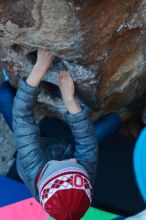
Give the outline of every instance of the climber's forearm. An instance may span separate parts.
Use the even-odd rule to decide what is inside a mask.
[[[38,63],[36,63],[31,73],[28,77],[26,81],[28,85],[35,87],[38,87],[40,83],[41,80],[46,73],[47,71],[47,69],[43,67],[40,67],[36,64]]]

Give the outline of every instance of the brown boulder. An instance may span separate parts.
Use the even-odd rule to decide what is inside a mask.
[[[27,75],[31,72],[32,64],[28,58],[28,54],[33,51],[39,46],[53,50],[58,57],[78,62],[82,65],[94,70],[98,74],[94,78],[90,76],[85,79],[84,75],[75,77],[78,85],[78,90],[85,100],[93,109],[97,109],[97,103],[99,99],[101,103],[102,112],[113,110],[119,111],[124,108],[134,110],[130,108],[131,103],[136,106],[137,101],[145,89],[146,83],[146,7],[146,0],[129,0],[125,1],[121,0],[83,0],[79,1],[51,0],[12,0],[14,1],[6,0],[0,2],[0,46],[1,48],[0,55],[4,65],[8,71],[11,79],[11,83],[17,86],[17,82],[20,76]],[[55,100],[52,105],[56,105]]]

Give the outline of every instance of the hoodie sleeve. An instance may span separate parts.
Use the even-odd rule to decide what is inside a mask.
[[[42,146],[41,142],[39,126],[36,124],[33,113],[33,109],[37,101],[37,98],[40,91],[38,88],[31,87],[31,86],[27,84],[25,79],[21,79],[19,83],[19,87],[14,101],[13,110],[13,125],[14,135],[16,142],[16,146],[18,154],[19,162],[20,164],[21,162],[21,177],[27,186],[30,182],[35,185],[35,180],[39,172],[42,168],[44,165],[46,160],[46,156],[44,148]]]
[[[74,156],[81,165],[86,169],[89,176],[92,184],[94,184],[97,166],[97,141],[93,125],[90,120],[86,111],[84,107],[82,111],[76,114],[71,114],[67,113],[66,116],[68,122],[71,128],[73,135],[75,139],[75,149]]]

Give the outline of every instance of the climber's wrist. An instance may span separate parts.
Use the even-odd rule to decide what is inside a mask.
[[[28,77],[26,81],[27,83],[28,84],[34,87],[38,87],[41,81],[41,80],[46,73],[48,69],[44,67],[38,67],[36,63],[31,73]]]
[[[72,114],[76,114],[82,111],[82,109],[80,105],[80,104],[76,98],[77,97],[72,97],[72,99],[68,100],[64,100],[64,101],[69,113]]]
[[[33,69],[32,72],[35,72],[36,77],[39,76],[37,77],[42,77],[48,72],[49,68],[51,65],[51,63],[49,67],[49,65],[44,66],[40,66],[40,64],[36,62],[36,64],[35,64]]]

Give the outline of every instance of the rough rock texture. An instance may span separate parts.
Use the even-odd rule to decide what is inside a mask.
[[[6,175],[9,169],[12,165],[14,161],[14,156],[13,158],[15,151],[15,146],[13,136],[5,122],[3,118],[0,114],[0,175]]]
[[[109,110],[113,110],[122,111],[123,108],[133,111],[139,98],[145,89],[146,83],[146,0],[89,0],[72,1],[60,0],[1,0],[0,3],[0,55],[4,65],[7,69],[10,75],[12,84],[17,86],[17,82],[20,76],[27,75],[31,72],[32,64],[28,57],[30,52],[34,51],[39,46],[53,50],[55,54],[61,58],[77,62],[94,70],[96,73],[95,77],[89,75],[85,80],[84,75],[80,76],[74,76],[78,85],[78,91],[83,97],[83,98],[94,110],[98,108],[97,102],[100,100],[102,113]],[[52,106],[57,106],[58,100],[52,102]],[[48,104],[49,99],[43,101]],[[134,107],[130,108],[131,102]]]

